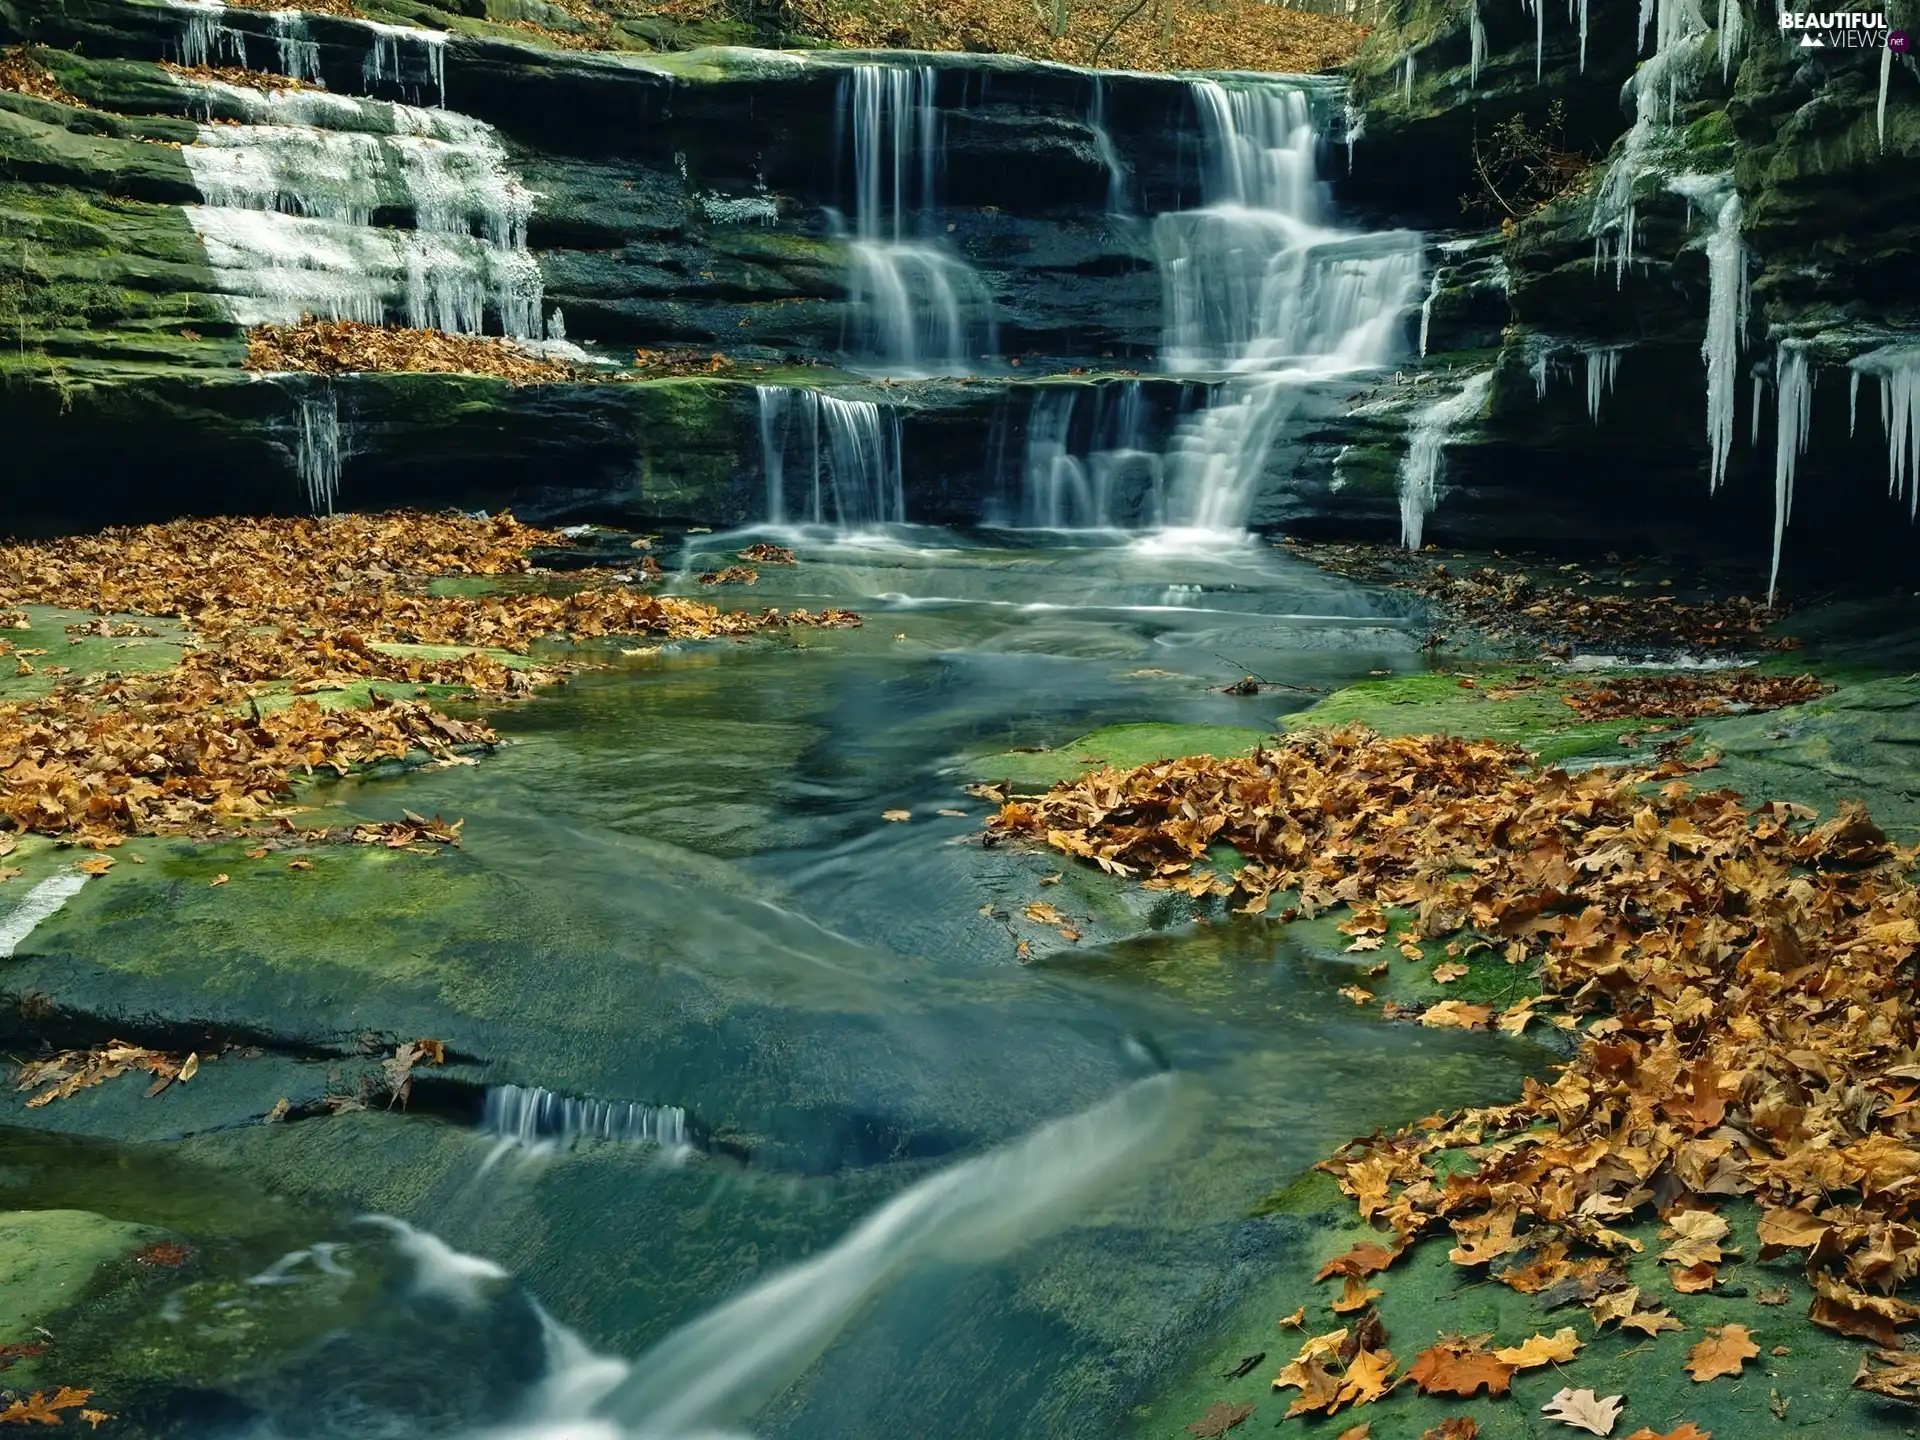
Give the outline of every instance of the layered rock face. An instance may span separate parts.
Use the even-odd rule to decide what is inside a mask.
[[[56,10],[0,3],[0,39],[28,41],[73,105],[0,91],[0,326],[14,332],[0,396],[20,473],[72,475],[78,485],[13,487],[7,517],[17,529],[312,504],[510,503],[540,517],[733,524],[764,518],[1064,524],[1248,524],[1315,534],[1581,550],[1688,549],[1769,569],[1778,530],[1787,574],[1905,574],[1916,359],[1914,302],[1898,281],[1915,240],[1920,108],[1912,64],[1879,48],[1803,50],[1738,5],[1587,3],[1574,11],[1408,0],[1374,33],[1345,94],[1337,84],[1104,75],[990,57],[699,51],[676,55],[592,54],[338,17],[135,0],[77,0]],[[507,334],[603,360],[672,349],[725,355],[705,377],[633,383],[517,386],[468,376],[260,377],[240,369],[246,325],[303,313]],[[1557,180],[1544,189],[1498,168],[1500,138],[1552,128]],[[307,87],[269,92],[159,66],[158,60],[274,71]],[[1317,198],[1316,164],[1349,218]]]
[[[1467,253],[1497,256],[1508,290],[1505,330],[1487,333],[1484,266],[1437,264],[1428,363],[1493,369],[1488,407],[1450,454],[1455,493],[1437,520],[1463,536],[1522,544],[1550,526],[1527,523],[1544,497],[1572,528],[1587,522],[1572,497],[1611,495],[1653,543],[1678,539],[1813,578],[1910,575],[1915,375],[1920,363],[1920,307],[1900,280],[1920,242],[1920,71],[1872,30],[1813,46],[1779,27],[1774,9],[1658,0],[1645,7],[1589,0],[1564,13],[1554,6],[1402,4],[1355,65],[1354,96],[1368,126],[1342,190],[1353,202],[1435,230],[1460,226],[1463,204],[1506,223]],[[1560,147],[1592,158],[1556,198],[1533,192],[1504,215],[1497,189],[1500,129],[1515,120],[1541,136],[1557,121]],[[1894,4],[1886,23],[1913,26],[1914,14]],[[1624,514],[1601,525],[1635,536]],[[1494,187],[1475,158],[1495,167]]]

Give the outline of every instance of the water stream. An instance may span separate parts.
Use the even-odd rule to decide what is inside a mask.
[[[1385,1025],[1336,994],[1344,968],[1267,922],[1200,925],[1126,887],[976,840],[985,804],[962,789],[1004,753],[1139,719],[1251,729],[1353,677],[1420,668],[1422,631],[1393,594],[1364,592],[1248,539],[1177,553],[1129,536],[972,535],[877,524],[698,536],[661,559],[678,574],[718,568],[758,538],[796,545],[798,566],[763,565],[750,604],[859,606],[868,624],[776,643],[607,647],[611,666],[493,717],[514,742],[479,764],[341,782],[320,796],[344,812],[464,815],[464,848],[438,859],[344,847],[323,857],[297,907],[262,866],[210,891],[187,847],[153,850],[143,871],[186,907],[158,926],[113,886],[84,887],[34,930],[20,955],[140,956],[113,984],[145,1011],[250,1012],[268,1029],[320,1036],[377,1028],[438,1037],[493,1089],[464,1109],[445,1100],[275,1125],[252,1123],[273,1096],[324,1092],[331,1062],[278,1053],[206,1064],[199,1078],[128,1115],[182,1137],[163,1149],[0,1132],[0,1204],[67,1205],[173,1230],[199,1249],[191,1269],[153,1270],[63,1331],[62,1352],[82,1374],[109,1376],[132,1354],[152,1387],[140,1425],[158,1431],[192,1416],[244,1416],[215,1434],[641,1436],[1110,1436],[1253,1280],[1312,1239],[1284,1219],[1250,1218],[1262,1199],[1351,1134],[1513,1086],[1545,1057],[1512,1038]],[[1218,688],[1249,671],[1305,688],[1243,699]],[[1042,896],[1080,929],[1071,943],[1022,913]],[[115,1115],[81,1098],[40,1113],[84,1127]]]

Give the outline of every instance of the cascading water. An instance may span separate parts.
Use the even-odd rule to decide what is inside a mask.
[[[667,1149],[682,1149],[691,1142],[686,1113],[681,1107],[587,1100],[563,1096],[539,1087],[506,1085],[489,1088],[485,1097],[481,1128],[507,1146],[535,1150],[550,1146],[562,1147],[585,1141],[657,1145]]]
[[[978,274],[930,231],[940,157],[940,115],[937,103],[938,73],[932,66],[859,65],[843,77],[839,90],[837,151],[851,142],[854,212],[849,247],[851,323],[846,347],[855,364],[910,374],[972,374],[997,348],[990,296]]]
[[[1153,523],[1165,510],[1165,460],[1147,441],[1156,421],[1140,380],[1126,379],[1095,387],[1063,386],[1038,390],[1024,419],[1025,442],[1016,483],[1009,487],[1018,497],[1013,524],[1040,529],[1125,529]]]
[[[295,320],[302,314],[479,334],[491,323],[508,335],[538,339],[543,333],[543,285],[538,266],[525,245],[533,198],[512,173],[492,127],[459,114],[304,90],[267,93],[215,83],[193,82],[252,123],[206,125],[182,154],[205,203],[186,208],[236,320],[243,324]]]
[[[1318,132],[1311,105],[1320,88],[1286,81],[1236,87],[1200,79],[1190,83],[1208,158],[1201,209],[1158,216],[1154,228],[1164,302],[1163,366],[1175,370],[1233,376],[1206,409],[1179,428],[1167,457],[1166,525],[1230,531],[1244,524],[1277,431],[1311,383],[1385,365],[1399,346],[1421,279],[1421,238],[1413,232],[1350,233],[1327,224],[1328,195],[1317,173]]]
[[[766,519],[773,523],[790,522],[831,523],[850,528],[905,521],[900,421],[897,412],[870,400],[853,400],[797,387],[757,386],[763,476],[767,487]]]

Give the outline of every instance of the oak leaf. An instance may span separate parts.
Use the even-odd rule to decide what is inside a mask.
[[[1624,1396],[1598,1397],[1593,1390],[1564,1388],[1542,1407],[1542,1414],[1565,1425],[1602,1436],[1609,1435],[1624,1404]]]
[[[1722,1376],[1739,1376],[1746,1359],[1758,1357],[1760,1350],[1752,1343],[1747,1327],[1736,1323],[1707,1329],[1705,1338],[1689,1350],[1686,1367],[1695,1383],[1703,1383]]]

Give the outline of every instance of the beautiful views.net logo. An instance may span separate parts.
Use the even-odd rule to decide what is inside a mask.
[[[1799,46],[1805,48],[1886,48],[1898,54],[1909,53],[1911,42],[1906,30],[1889,30],[1884,12],[1837,11],[1833,12],[1782,12],[1779,18],[1780,30],[1800,32]]]

